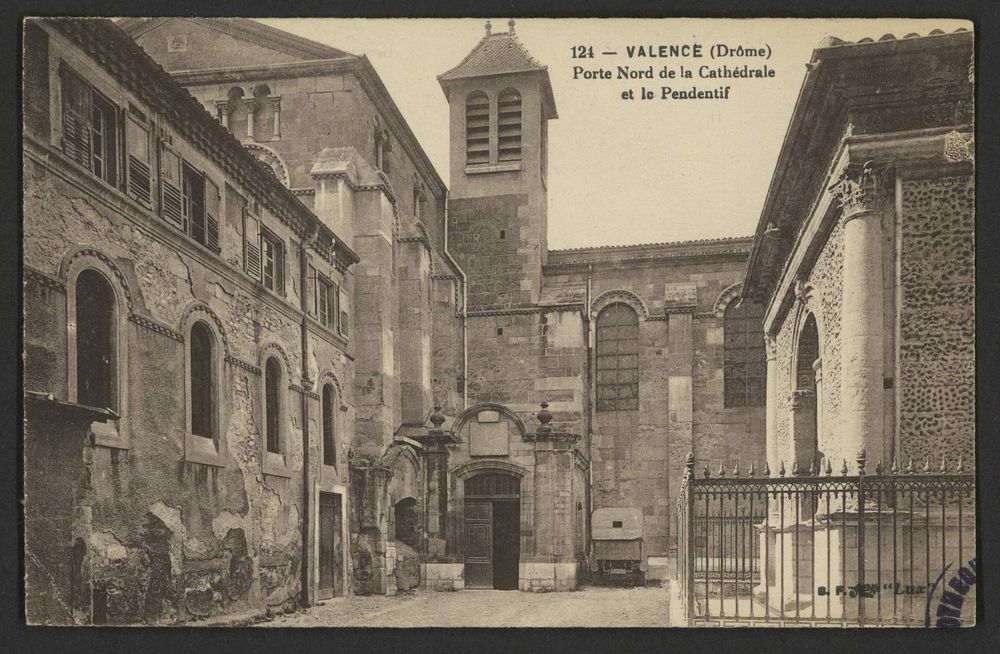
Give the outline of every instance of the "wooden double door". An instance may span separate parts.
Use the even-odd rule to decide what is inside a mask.
[[[343,595],[343,556],[341,495],[335,493],[319,492],[319,576],[318,599],[328,599],[335,596]]]
[[[520,549],[520,500],[516,485],[508,481],[498,484],[484,484],[482,478],[478,482],[471,489],[480,493],[466,496],[465,511],[466,542],[465,547],[465,576],[466,588],[513,590],[518,588]],[[467,491],[471,488],[467,482]]]

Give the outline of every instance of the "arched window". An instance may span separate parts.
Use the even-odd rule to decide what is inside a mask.
[[[729,302],[724,315],[724,404],[728,408],[763,406],[765,401],[766,361],[763,337],[763,306],[745,299]]]
[[[281,453],[280,424],[281,404],[282,370],[277,358],[272,356],[266,360],[264,373],[265,379],[265,400],[264,404],[265,414],[265,430],[266,452]]]
[[[210,328],[202,320],[193,324],[190,334],[190,371],[191,434],[208,438],[213,438],[217,435],[216,415],[217,398],[216,359],[214,337]]]
[[[245,92],[241,87],[235,86],[230,88],[227,94],[226,117],[224,124],[237,138],[241,138],[247,133],[247,126],[248,114],[246,104],[244,101]]]
[[[117,410],[118,367],[117,308],[115,292],[107,278],[99,271],[87,268],[78,275],[75,288],[76,326],[76,401],[81,404]]]
[[[597,411],[637,411],[639,395],[639,368],[638,364],[639,340],[638,316],[632,307],[623,303],[613,303],[604,308],[597,317],[596,346],[597,376],[596,381]]]
[[[512,89],[502,92],[498,99],[498,161],[520,161],[522,157],[521,140],[522,129],[521,102],[521,97],[518,91]]]
[[[336,405],[335,401],[336,397],[334,388],[332,384],[327,383],[323,387],[321,397],[322,409],[322,430],[323,464],[329,466],[336,466],[336,461],[335,415]]]
[[[466,105],[466,164],[469,165],[489,163],[489,133],[490,129],[489,110],[489,100],[484,92],[474,92],[467,98]]]

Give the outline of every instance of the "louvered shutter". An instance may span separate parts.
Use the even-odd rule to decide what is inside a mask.
[[[318,274],[316,268],[309,264],[308,269],[306,282],[307,286],[306,292],[307,304],[307,312],[314,317],[318,317],[318,287],[317,278]]]
[[[218,186],[214,184],[206,175],[205,180],[206,233],[206,245],[216,252],[220,252],[220,194]]]
[[[347,310],[349,306],[346,295],[343,287],[338,287],[338,307],[339,311],[338,332],[345,337],[349,336],[349,318]]]
[[[73,160],[89,169],[92,167],[91,152],[90,117],[92,102],[92,92],[89,85],[69,68],[62,66],[60,70],[62,102],[63,136],[63,151]]]
[[[250,277],[259,281],[261,276],[260,221],[258,217],[251,212],[250,207],[244,205],[244,264],[245,270]]]
[[[130,196],[146,206],[150,206],[151,200],[150,184],[151,180],[149,137],[149,130],[132,116],[128,114],[125,124],[125,137],[127,157],[127,191]]]
[[[274,263],[275,268],[274,277],[274,291],[283,297],[285,292],[284,277],[285,259],[284,242],[280,241],[275,246]]]
[[[164,219],[183,230],[184,226],[183,203],[181,188],[181,158],[165,143],[161,143],[160,156],[160,173],[162,194],[161,201],[161,211]]]

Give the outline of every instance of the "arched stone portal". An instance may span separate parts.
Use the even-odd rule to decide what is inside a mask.
[[[794,472],[801,474],[808,474],[810,470],[818,471],[819,461],[818,440],[818,401],[817,384],[820,359],[819,333],[814,315],[810,312],[806,316],[798,336],[794,362],[795,386],[791,401],[794,460]]]

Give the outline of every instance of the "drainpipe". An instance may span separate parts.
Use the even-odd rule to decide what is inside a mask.
[[[592,298],[592,282],[593,264],[588,264],[588,274],[585,298],[584,317],[585,322],[584,333],[586,341],[586,387],[587,399],[586,432],[587,438],[588,482],[586,495],[585,538],[585,551],[588,567],[590,563],[592,500],[593,477],[592,446],[593,400],[590,393],[593,385],[591,366],[593,362],[593,352],[591,342],[591,326],[590,314]]]
[[[303,472],[302,504],[305,509],[302,513],[303,517],[302,542],[302,562],[300,570],[301,582],[301,600],[303,606],[310,606],[310,592],[309,573],[311,565],[309,529],[311,512],[310,495],[310,469],[309,400],[308,394],[312,389],[313,384],[309,377],[308,356],[308,299],[307,295],[308,283],[308,262],[307,247],[314,246],[319,234],[319,225],[314,225],[310,235],[300,244],[299,271],[300,278],[299,289],[301,320],[300,330],[301,340],[301,379],[303,391],[300,395],[301,399],[302,431],[303,456],[302,460]]]
[[[460,275],[462,282],[462,306],[461,311],[463,338],[463,368],[462,372],[463,378],[463,410],[468,408],[468,340],[467,317],[467,278],[465,272],[454,259],[448,251],[448,227],[449,223],[448,206],[448,193],[446,189],[444,196],[444,256]]]

